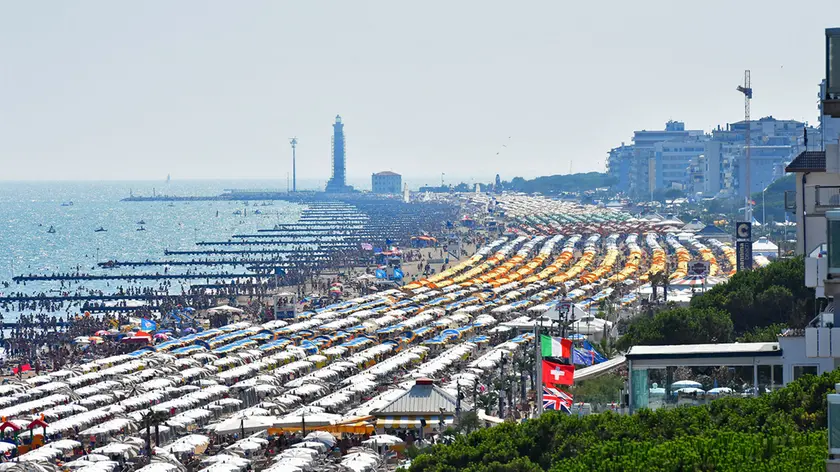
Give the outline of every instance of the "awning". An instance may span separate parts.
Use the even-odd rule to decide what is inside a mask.
[[[440,423],[440,416],[404,416],[400,417],[386,417],[377,419],[376,426],[378,428],[393,428],[400,429],[419,428],[421,425],[421,418],[425,418],[427,427],[434,428],[438,428]],[[454,416],[444,416],[444,424],[448,426],[454,424]]]

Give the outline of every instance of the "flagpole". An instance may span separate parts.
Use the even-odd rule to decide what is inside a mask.
[[[538,416],[543,413],[543,392],[542,369],[542,365],[540,324],[543,322],[540,316],[540,322],[535,324],[534,328],[535,336],[535,367],[536,371],[535,373],[536,383],[535,387],[536,397],[536,411]]]

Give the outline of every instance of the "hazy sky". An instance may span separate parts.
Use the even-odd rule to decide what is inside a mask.
[[[743,98],[734,90],[750,67],[754,86],[753,117],[769,115],[816,122],[816,88],[824,73],[824,27],[840,26],[840,1],[600,1],[427,0],[423,1],[140,0],[28,1],[0,0],[0,179],[104,179],[221,178],[285,178],[292,165],[288,137],[298,136],[298,178],[323,179],[329,176],[331,122],[340,113],[346,124],[349,176],[361,177],[380,170],[392,170],[414,178],[441,175],[484,178],[500,173],[504,179],[569,172],[602,170],[608,149],[631,139],[633,129],[661,129],[667,119],[683,120],[692,130],[743,119]]]

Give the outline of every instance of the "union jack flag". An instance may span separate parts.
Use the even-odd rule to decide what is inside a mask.
[[[571,409],[573,402],[573,397],[564,391],[554,388],[550,388],[543,386],[543,406],[544,410],[555,410],[571,414]]]

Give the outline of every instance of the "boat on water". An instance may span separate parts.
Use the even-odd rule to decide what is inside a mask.
[[[144,225],[146,224],[144,220],[141,219],[141,220],[136,223],[136,224],[140,225]]]
[[[67,202],[63,202],[61,205],[62,207],[73,206],[74,203],[71,201]]]
[[[173,207],[175,206],[174,203],[170,203],[169,202],[168,207]]]
[[[236,216],[242,215],[242,211],[241,210],[237,210],[233,212],[233,215],[238,215]]]
[[[99,227],[99,228],[94,231],[96,232],[106,232],[107,230],[103,227]]]
[[[47,233],[52,234],[56,233],[56,229],[51,225],[48,230]]]
[[[146,229],[142,226],[138,228],[137,227],[136,231],[146,231]]]

